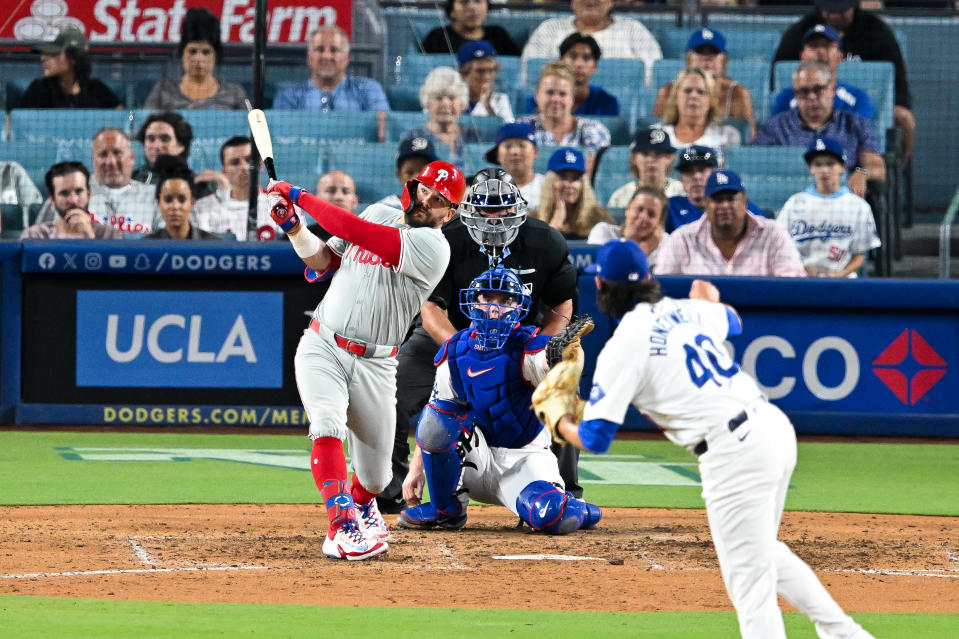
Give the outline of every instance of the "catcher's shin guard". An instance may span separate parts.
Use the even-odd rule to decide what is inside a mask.
[[[465,513],[468,497],[464,494],[458,496],[462,471],[462,460],[458,450],[455,448],[443,453],[430,453],[423,450],[422,455],[425,475],[431,501],[439,515],[454,517]]]
[[[567,534],[582,528],[593,528],[601,517],[601,510],[594,505],[575,498],[569,493],[565,493],[549,482],[540,480],[531,483],[522,490],[516,501],[516,506],[519,516],[535,530],[553,534]]]

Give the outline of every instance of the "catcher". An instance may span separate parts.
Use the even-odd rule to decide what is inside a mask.
[[[456,333],[441,348],[435,359],[437,370],[431,399],[418,424],[416,435],[417,446],[403,487],[404,499],[414,505],[400,512],[398,523],[401,527],[460,529],[466,522],[469,499],[505,506],[534,530],[554,534],[566,534],[579,529],[594,527],[601,518],[601,509],[566,492],[554,454],[550,451],[550,437],[530,408],[533,389],[546,374],[549,365],[563,358],[583,357],[579,339],[594,327],[589,317],[576,320],[563,332],[551,337],[537,335],[537,328],[519,325],[529,310],[530,298],[514,271],[497,266],[480,274],[460,294],[460,308],[472,321],[472,326]],[[425,483],[429,488],[431,502],[421,503]]]

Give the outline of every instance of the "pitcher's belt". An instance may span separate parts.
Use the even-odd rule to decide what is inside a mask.
[[[309,328],[318,334],[325,334],[333,339],[334,343],[341,348],[359,357],[372,358],[394,357],[398,351],[398,347],[372,344],[350,339],[341,335],[335,333],[326,327],[321,325],[316,319],[311,319]]]
[[[739,428],[748,418],[747,412],[744,410],[728,421],[728,428],[730,432],[732,432]],[[695,446],[693,450],[695,455],[700,456],[707,452],[708,448],[708,445],[705,439],[704,439]]]

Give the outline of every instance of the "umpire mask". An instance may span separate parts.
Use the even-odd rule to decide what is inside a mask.
[[[501,250],[514,241],[519,232],[519,227],[525,222],[527,214],[527,204],[509,173],[501,169],[482,169],[474,178],[474,182],[459,207],[459,215],[473,240],[479,244],[490,249]]]

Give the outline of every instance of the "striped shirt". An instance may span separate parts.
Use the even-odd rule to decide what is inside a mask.
[[[704,215],[694,222],[679,227],[660,244],[655,267],[656,274],[773,276],[782,277],[806,277],[806,272],[795,244],[786,231],[773,220],[769,220],[746,213],[746,232],[739,242],[733,256],[727,261],[713,239],[708,216]]]

